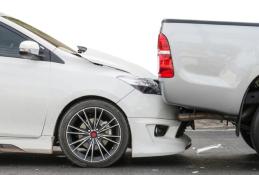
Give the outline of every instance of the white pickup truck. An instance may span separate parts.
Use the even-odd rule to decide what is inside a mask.
[[[259,102],[259,24],[255,23],[224,22],[214,21],[179,20],[171,19],[166,19],[162,21],[162,25],[158,40],[159,76],[163,98],[166,103],[178,106],[181,112],[178,118],[182,123],[182,131],[191,122],[196,119],[203,119],[207,118],[214,119],[225,119],[233,122],[236,126],[237,136],[240,132],[244,139],[252,148],[259,152],[259,110],[258,106]]]

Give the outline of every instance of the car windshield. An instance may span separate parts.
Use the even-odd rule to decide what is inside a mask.
[[[62,49],[63,50],[73,54],[77,54],[77,52],[72,49],[61,42],[52,37],[45,33],[39,30],[28,24],[26,24],[26,23],[12,17],[7,16],[3,16],[4,18],[9,20],[22,27],[28,30],[42,38],[55,46]]]

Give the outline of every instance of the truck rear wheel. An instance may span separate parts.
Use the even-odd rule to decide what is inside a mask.
[[[258,107],[253,117],[253,119],[251,125],[251,139],[253,147],[259,155],[259,109]]]
[[[243,129],[241,128],[240,132],[242,137],[247,144],[248,145],[253,149],[254,149],[253,144],[251,138],[250,128],[249,130],[245,129]]]

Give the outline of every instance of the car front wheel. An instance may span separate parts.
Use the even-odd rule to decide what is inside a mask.
[[[82,167],[106,167],[111,165],[124,155],[128,144],[129,136],[129,129],[127,121],[125,117],[121,111],[113,104],[103,100],[88,100],[79,103],[73,106],[67,111],[62,120],[59,129],[59,140],[61,148],[65,155],[75,164]]]

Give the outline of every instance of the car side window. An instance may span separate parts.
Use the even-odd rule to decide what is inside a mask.
[[[15,57],[19,58],[20,57],[19,50],[19,46],[21,42],[25,40],[23,37],[12,31],[8,29],[3,26],[0,25],[0,56],[11,57]]]

